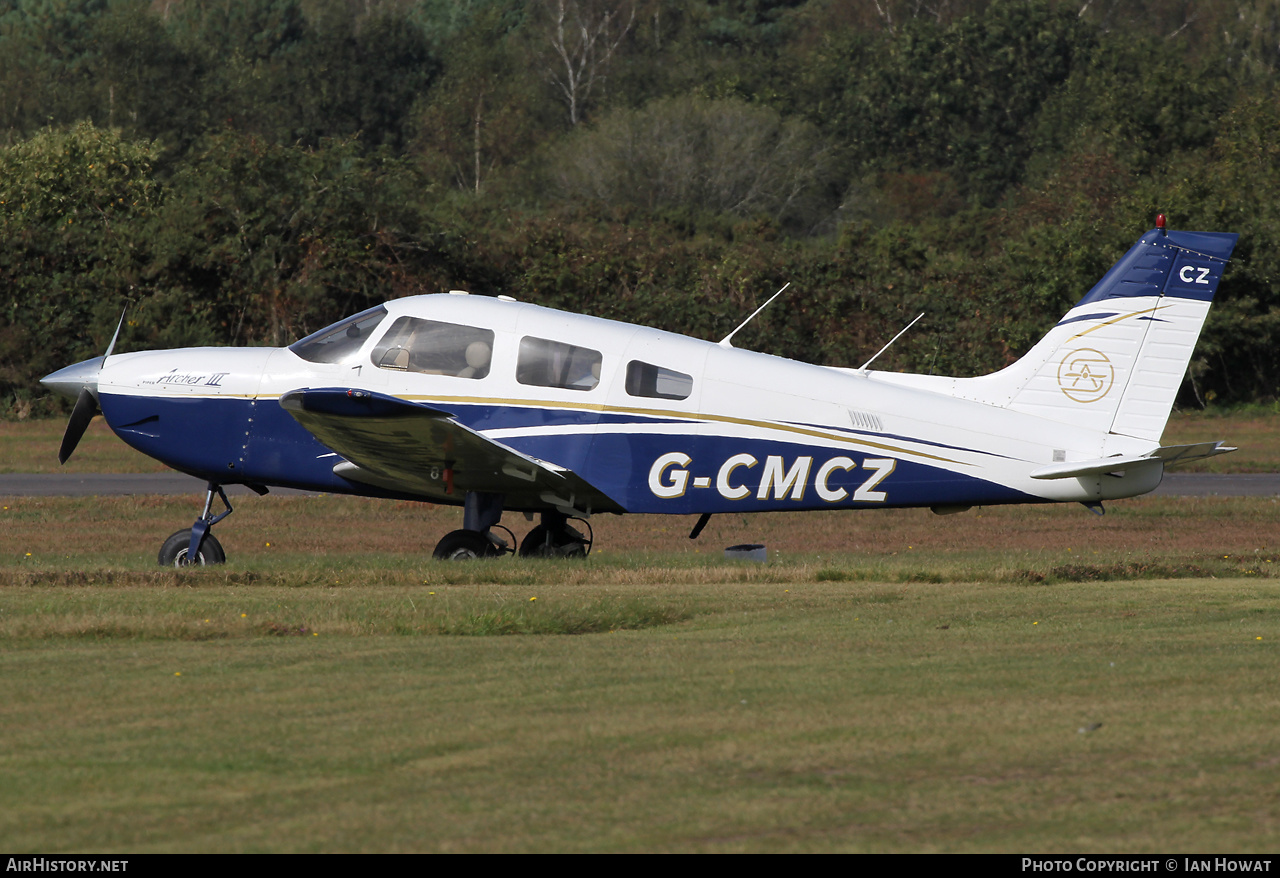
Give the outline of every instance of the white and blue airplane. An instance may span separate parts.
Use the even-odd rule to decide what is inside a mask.
[[[225,554],[209,529],[232,511],[222,486],[241,483],[263,494],[271,486],[461,505],[464,525],[439,541],[436,558],[466,559],[515,551],[495,530],[505,510],[541,518],[519,544],[520,555],[585,555],[591,548],[589,517],[605,512],[699,515],[692,539],[714,513],[920,507],[947,514],[979,505],[1075,501],[1101,512],[1101,501],[1151,492],[1170,464],[1231,451],[1220,442],[1162,447],[1161,435],[1237,234],[1167,231],[1162,218],[1023,358],[990,376],[958,378],[819,366],[733,348],[729,337],[717,344],[650,328],[554,310],[501,297],[449,294],[404,297],[349,317],[286,348],[199,348],[112,354],[69,366],[42,379],[44,384],[77,400],[59,455],[64,463],[98,412],[124,442],[173,468],[208,481],[201,517],[166,540],[158,558],[165,565],[220,563]]]

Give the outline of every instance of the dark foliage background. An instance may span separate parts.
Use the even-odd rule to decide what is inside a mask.
[[[60,406],[35,383],[45,372],[101,353],[127,305],[120,350],[201,344],[282,344],[385,298],[462,287],[718,339],[787,280],[793,289],[734,342],[818,363],[858,365],[920,310],[928,317],[877,362],[878,367],[969,376],[1011,363],[1164,211],[1174,227],[1240,232],[1240,243],[1188,375],[1184,404],[1267,402],[1280,398],[1280,248],[1280,0],[535,0],[14,0],[0,4],[0,416],[23,417]]]

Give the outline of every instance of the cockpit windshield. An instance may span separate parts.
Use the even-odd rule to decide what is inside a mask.
[[[343,320],[304,338],[290,346],[290,350],[301,358],[318,363],[343,363],[356,355],[374,330],[387,315],[386,308],[380,305]]]

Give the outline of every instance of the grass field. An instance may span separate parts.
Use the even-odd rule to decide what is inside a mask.
[[[1175,413],[1170,419],[1161,439],[1164,445],[1188,444],[1205,441],[1223,440],[1239,449],[1235,452],[1180,467],[1178,471],[1190,472],[1243,473],[1280,472],[1280,408],[1274,404],[1244,412],[1223,413],[1212,411]]]
[[[1114,503],[1101,519],[1076,506],[995,508],[940,518],[924,511],[716,517],[695,543],[683,518],[596,518],[598,549],[587,562],[436,564],[429,547],[458,520],[456,510],[349,498],[246,498],[218,531],[231,561],[223,568],[180,573],[152,567],[160,541],[196,515],[195,498],[0,498],[0,836],[10,851],[813,851],[1256,852],[1280,844],[1280,696],[1278,689],[1280,506],[1273,499],[1149,498]],[[724,561],[722,547],[747,540],[769,545],[769,564]]]

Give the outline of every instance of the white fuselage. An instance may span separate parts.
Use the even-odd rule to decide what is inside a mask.
[[[338,362],[312,362],[287,349],[200,348],[119,355],[109,358],[98,379],[99,400],[110,424],[123,439],[177,468],[223,482],[278,484],[362,493],[364,488],[331,474],[341,457],[319,444],[279,409],[280,396],[304,388],[353,388],[449,411],[462,424],[495,442],[576,473],[612,499],[619,510],[677,513],[884,506],[959,506],[1006,502],[1091,501],[1144,494],[1158,485],[1163,468],[1158,460],[1114,474],[1044,481],[1029,474],[1050,464],[1147,453],[1159,443],[1101,431],[894,382],[891,376],[818,366],[719,345],[648,328],[486,297],[432,294],[387,302],[387,316],[353,353]],[[402,316],[491,331],[491,359],[482,378],[416,371],[372,357],[385,333]],[[553,341],[583,352],[595,368],[574,387],[522,381],[520,358],[528,339]],[[638,363],[660,370],[668,390],[637,389]]]

